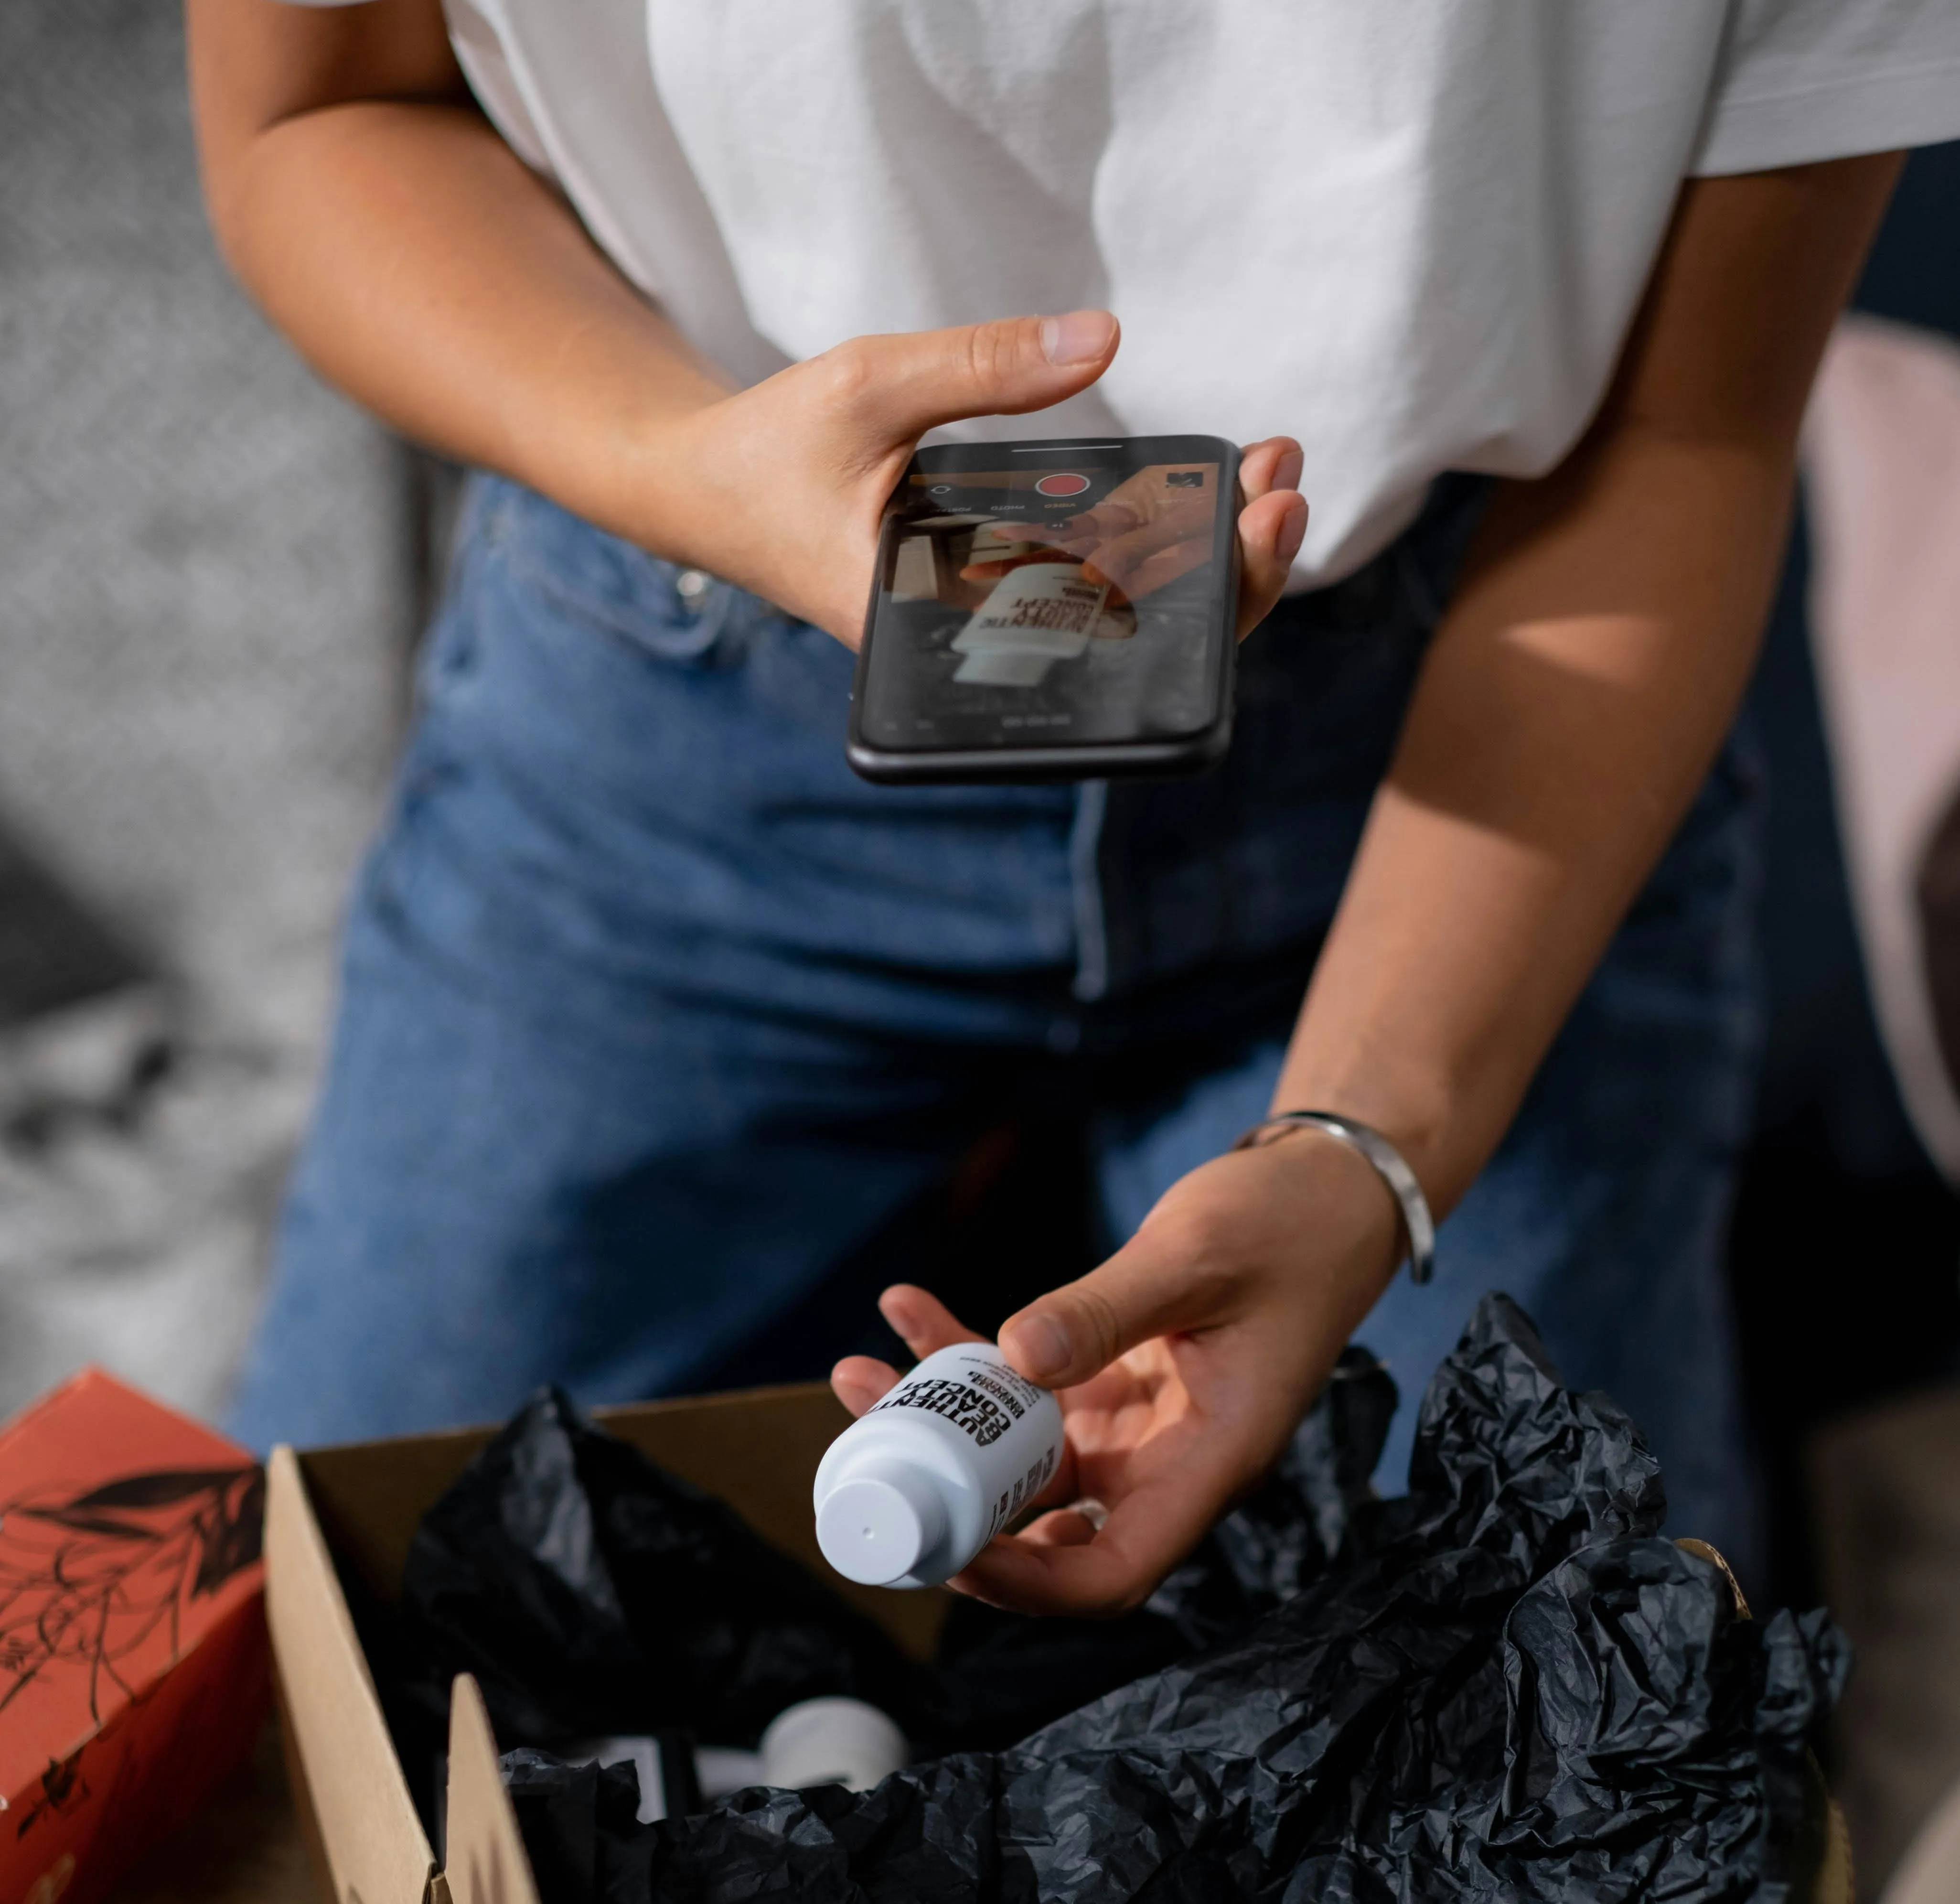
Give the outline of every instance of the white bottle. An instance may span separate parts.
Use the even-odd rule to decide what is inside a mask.
[[[1054,1395],[1017,1374],[991,1345],[969,1342],[929,1355],[828,1449],[816,1474],[814,1495],[818,1545],[839,1574],[860,1584],[915,1587],[939,1584],[961,1570],[1039,1493],[1056,1473],[1063,1444],[1062,1415]]]

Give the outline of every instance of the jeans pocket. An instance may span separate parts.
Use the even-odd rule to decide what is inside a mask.
[[[661,661],[702,667],[732,666],[743,657],[763,607],[745,592],[702,571],[681,567],[587,523],[531,491],[494,479],[478,530],[489,558],[515,587],[534,591],[553,608]]]

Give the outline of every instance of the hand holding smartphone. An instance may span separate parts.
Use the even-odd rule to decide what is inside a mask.
[[[853,693],[847,754],[855,770],[872,780],[902,782],[1050,780],[1198,771],[1223,756],[1230,737],[1239,577],[1237,448],[1214,437],[1176,436],[1105,441],[1066,440],[943,446],[918,451],[887,507]]]

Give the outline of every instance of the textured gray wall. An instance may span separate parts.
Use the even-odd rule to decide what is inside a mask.
[[[99,1360],[192,1408],[214,1408],[228,1383],[261,1273],[266,1219],[309,1091],[330,982],[332,928],[350,869],[372,820],[394,740],[414,575],[405,457],[381,432],[311,378],[231,284],[214,253],[199,201],[183,81],[181,19],[170,0],[9,0],[0,10],[0,832],[12,836],[161,976],[161,984],[0,1031],[0,1414],[87,1360]]]

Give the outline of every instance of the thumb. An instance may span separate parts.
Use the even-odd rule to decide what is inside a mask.
[[[912,440],[938,425],[983,415],[1023,413],[1058,403],[1096,380],[1114,356],[1120,334],[1116,319],[1107,311],[1087,309],[1055,317],[1009,318],[943,330],[856,340],[842,349],[861,354],[848,371],[859,414],[867,425],[893,440]]]
[[[1176,1224],[1154,1226],[1147,1223],[1122,1249],[1090,1274],[1039,1298],[1007,1320],[997,1339],[1001,1352],[1020,1374],[1047,1387],[1066,1387],[1086,1381],[1127,1351],[1156,1336],[1194,1326],[1204,1317],[1204,1284],[1190,1250],[1177,1247]]]

